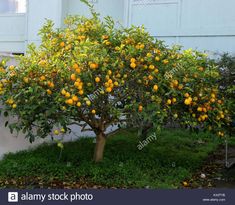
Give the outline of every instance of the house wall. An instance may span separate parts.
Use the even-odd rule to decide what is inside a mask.
[[[25,30],[26,22],[26,18],[25,14],[0,14],[0,52],[24,52],[25,50],[25,36],[26,32]]]
[[[115,20],[126,26],[130,26],[131,24],[140,25],[144,24],[149,31],[151,35],[165,41],[168,45],[177,44],[183,45],[186,48],[195,48],[201,50],[207,50],[215,52],[226,52],[235,53],[235,12],[232,11],[235,6],[234,0],[179,0],[89,0],[93,2],[96,10],[101,13],[102,17],[108,15],[112,16]],[[89,16],[88,8],[78,0],[27,0],[28,4],[27,14],[0,14],[0,52],[24,52],[27,44],[33,42],[39,45],[40,39],[38,35],[38,31],[45,21],[45,18],[51,19],[55,22],[55,26],[59,27],[63,26],[63,20],[66,15],[71,14],[77,14]]]
[[[121,22],[119,23],[124,24],[125,18],[124,20],[124,15],[125,9],[124,11],[125,0],[93,0],[94,7],[97,12],[101,14],[101,17],[110,16],[112,16],[115,20]],[[90,13],[88,7],[84,4],[79,1],[75,0],[67,0],[68,3],[67,8],[67,13],[72,15],[77,14],[85,15],[86,16],[91,16],[89,15]]]
[[[182,45],[186,48],[193,48],[201,50],[206,50],[216,52],[228,52],[235,53],[235,11],[234,13],[235,4],[235,0],[227,0],[223,1],[219,0],[148,0],[130,0],[128,6],[129,13],[128,18],[128,25],[134,24],[137,25],[144,25],[149,31],[151,35],[156,37],[165,41],[170,45],[174,44],[178,44]]]
[[[38,45],[40,42],[40,38],[38,35],[38,33],[41,28],[47,19],[53,20],[54,24],[55,22],[55,27],[61,27],[62,17],[62,6],[63,0],[28,0],[27,24],[27,28],[26,41],[27,44],[32,42]]]

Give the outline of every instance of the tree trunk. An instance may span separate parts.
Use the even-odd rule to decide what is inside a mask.
[[[106,141],[106,138],[104,133],[102,132],[98,134],[97,133],[96,139],[96,143],[94,155],[94,160],[95,162],[99,162],[102,161],[103,157],[104,149]]]

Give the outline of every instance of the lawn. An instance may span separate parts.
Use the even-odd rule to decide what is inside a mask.
[[[110,137],[107,141],[104,160],[100,163],[96,164],[92,161],[94,145],[92,138],[83,138],[77,141],[65,143],[60,157],[60,149],[56,144],[44,144],[35,149],[27,151],[22,151],[15,154],[7,154],[0,163],[0,188],[10,188],[14,187],[23,188],[98,188],[102,187],[129,188],[177,188],[182,187],[182,182],[190,179],[195,171],[200,167],[211,152],[215,151],[221,141],[214,135],[207,133],[193,133],[183,130],[173,130],[169,129],[157,134],[157,139],[151,142],[140,151],[137,147],[139,140],[136,131],[131,131],[123,130],[114,136]]]

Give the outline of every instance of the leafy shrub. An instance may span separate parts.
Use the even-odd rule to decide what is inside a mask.
[[[220,86],[220,92],[223,92],[224,97],[226,97],[228,105],[227,105],[231,113],[233,121],[233,122],[232,126],[234,130],[235,124],[235,97],[234,99],[235,93],[235,56],[233,56],[227,53],[223,53],[225,54],[221,55],[221,58],[217,59],[215,62],[218,66],[220,71],[221,77],[219,82]],[[232,135],[232,128],[231,130],[230,129]]]

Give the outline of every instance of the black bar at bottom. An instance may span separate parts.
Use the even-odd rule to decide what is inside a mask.
[[[36,205],[40,204],[57,205],[77,204],[86,205],[175,205],[216,205],[235,205],[235,189],[212,189],[176,190],[140,190],[142,189],[132,190],[129,189],[125,190],[64,190],[43,189],[25,190],[3,189],[0,192],[0,205],[12,204],[23,205]]]

